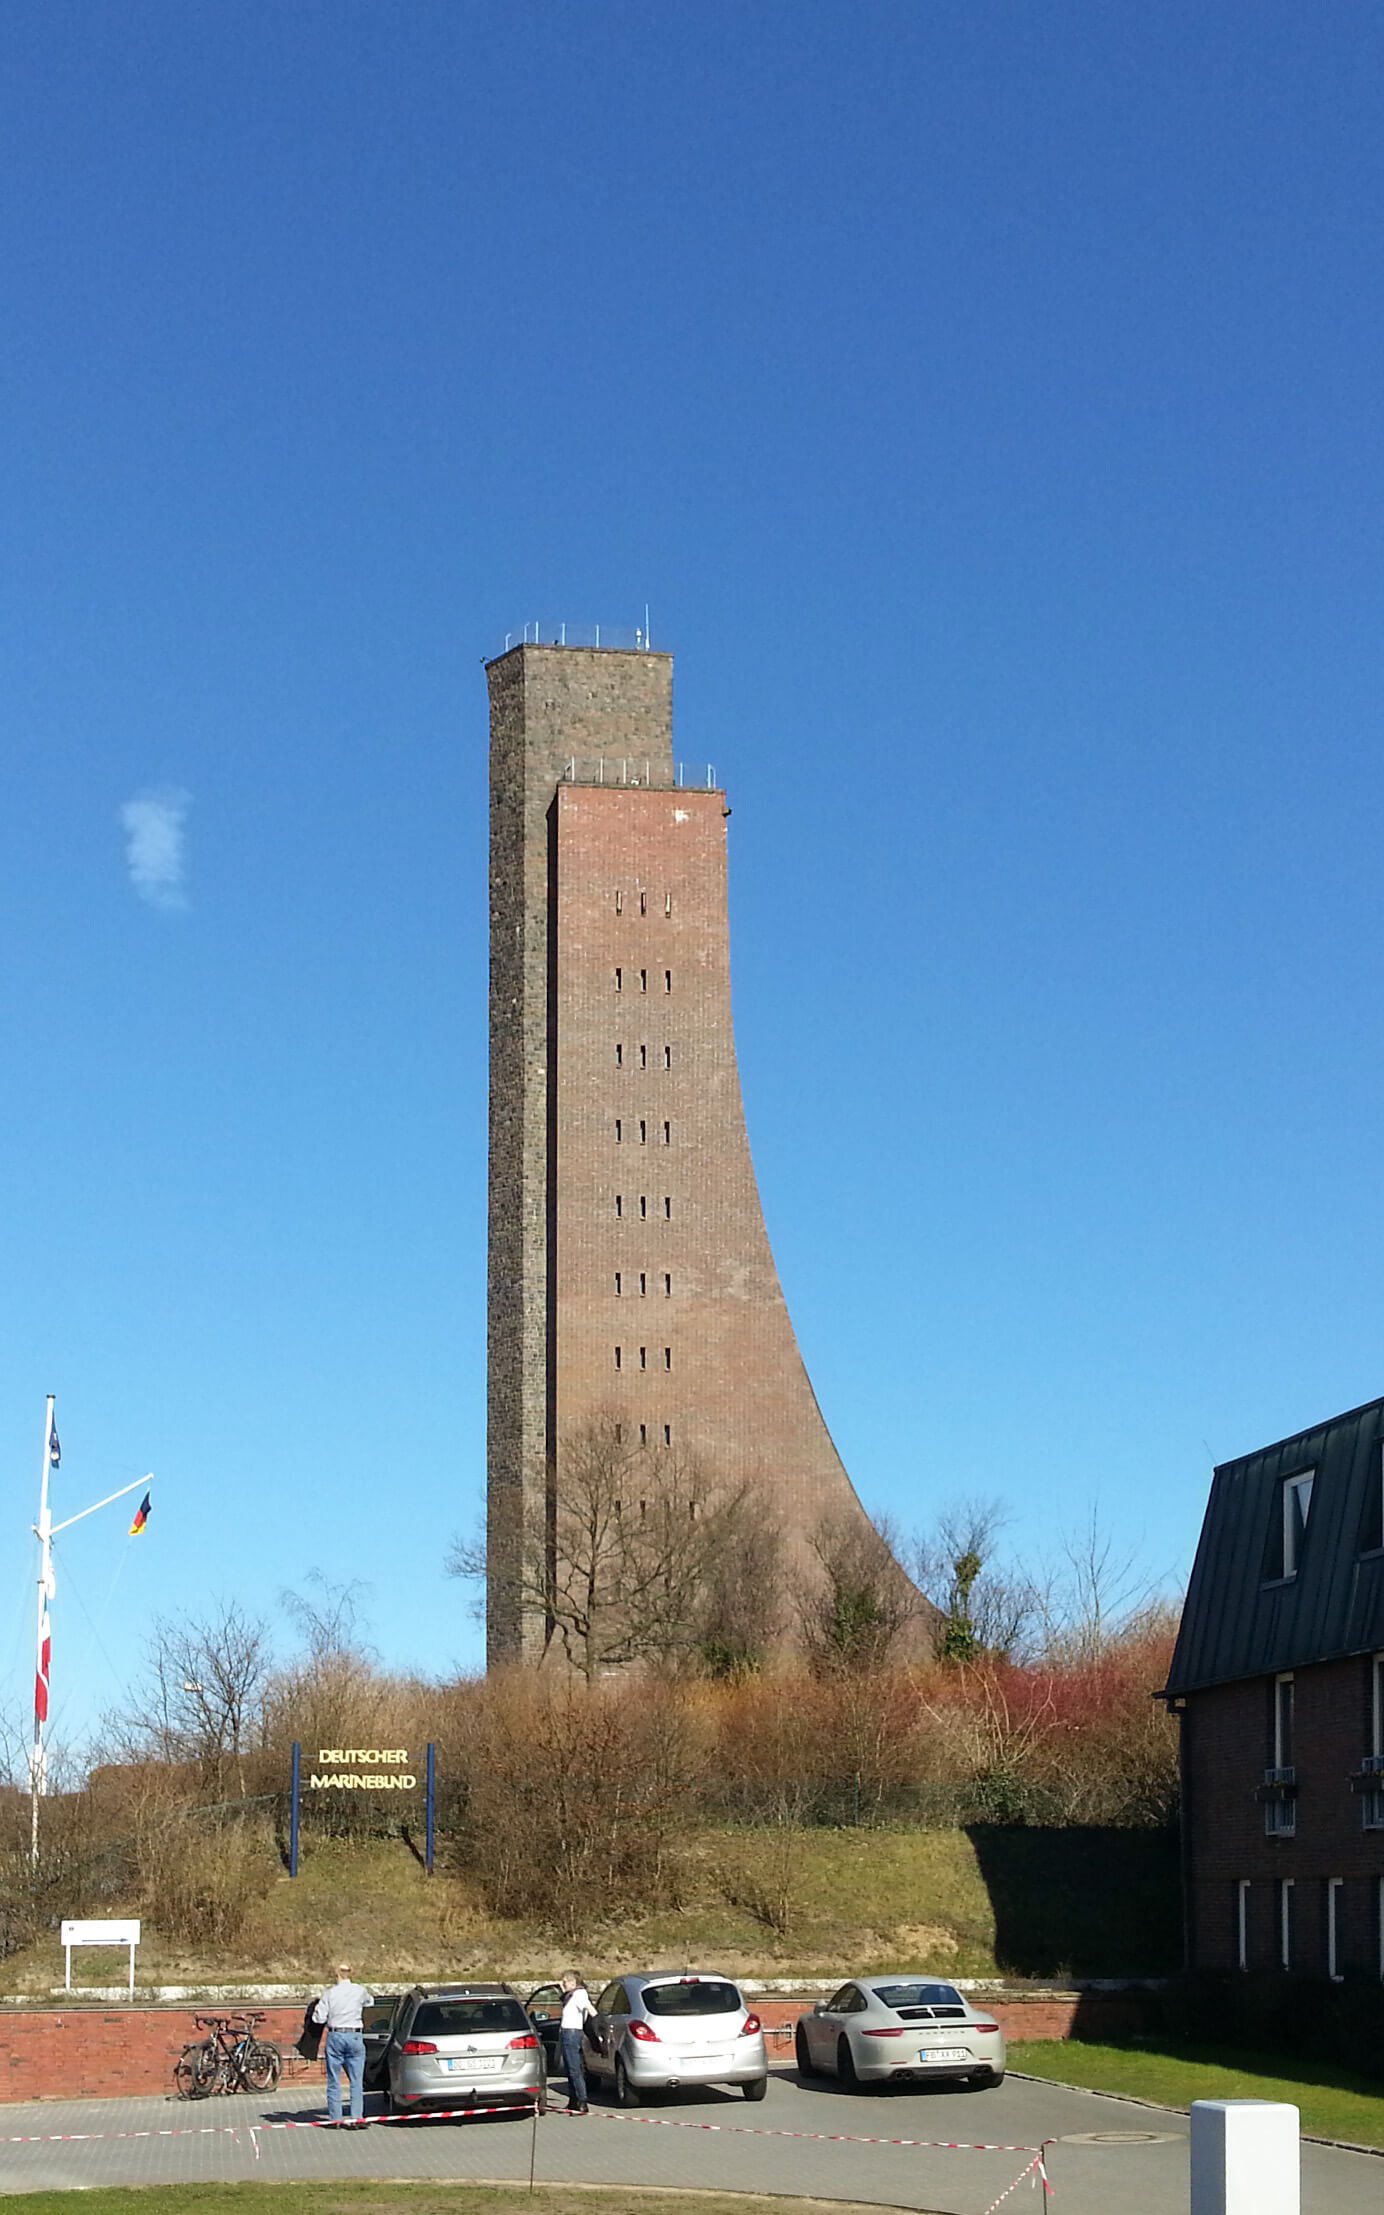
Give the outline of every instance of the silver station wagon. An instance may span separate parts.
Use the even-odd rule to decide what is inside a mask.
[[[738,2085],[748,2100],[764,2099],[769,2071],[761,2024],[731,1980],[714,1973],[687,1970],[626,1974],[605,1986],[585,2027],[584,2056],[588,2075],[609,2080],[618,2104],[635,2106],[646,2092],[683,2086]]]
[[[972,2089],[994,2088],[1004,2080],[1006,2043],[998,2023],[971,2005],[953,1985],[903,1974],[852,1980],[799,2019],[794,2040],[799,2074],[834,2073],[847,2090],[898,2080],[959,2080]]]
[[[419,1986],[399,2000],[390,2031],[383,2068],[387,2107],[391,2112],[504,2105],[544,2111],[547,2103],[545,2058],[542,2046],[517,1995],[501,1984]]]

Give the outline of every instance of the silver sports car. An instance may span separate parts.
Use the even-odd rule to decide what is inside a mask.
[[[1000,2085],[1005,2074],[1005,2042],[998,2023],[974,2007],[951,1985],[902,1974],[853,1980],[798,2019],[794,2050],[801,2075],[834,2072],[847,2090],[897,2080],[956,2079],[977,2090]]]

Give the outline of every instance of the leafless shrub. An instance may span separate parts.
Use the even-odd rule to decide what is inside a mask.
[[[454,1849],[481,1883],[493,1911],[509,1917],[526,1917],[572,1941],[612,1912],[627,1913],[677,1892],[676,1854],[698,1765],[696,1718],[686,1697],[670,1685],[589,1684],[572,1676],[546,1678],[513,1671],[478,1688],[453,1749],[465,1779],[465,1819]]]

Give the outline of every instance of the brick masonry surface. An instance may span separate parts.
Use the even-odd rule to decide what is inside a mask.
[[[148,2094],[172,2090],[174,2064],[183,2046],[199,2037],[190,2008],[135,2007],[26,2009],[0,2012],[0,2100],[9,2102]],[[990,1999],[977,1995],[977,2004],[999,2022],[1008,2040],[1067,2037],[1079,2002],[1072,1993]],[[324,2082],[322,2062],[306,2064],[291,2050],[301,2028],[303,2008],[268,2007],[259,2034],[278,2043],[284,2056],[284,2086]],[[764,2024],[771,2061],[782,2066],[792,2057],[792,2030],[805,2004],[799,2000],[767,1997],[750,2002]],[[1120,2023],[1121,1995],[1101,1996],[1111,2029]],[[234,2110],[235,2099],[208,2103],[207,2111]],[[1090,1996],[1082,2002],[1083,2028],[1088,2024],[1093,2004]]]
[[[1363,1829],[1361,1801],[1348,1784],[1370,1743],[1370,1658],[1361,1656],[1300,1667],[1294,1673],[1295,1832],[1290,1836],[1267,1837],[1255,1791],[1273,1760],[1272,1677],[1266,1676],[1189,1693],[1182,1721],[1184,1827],[1189,1883],[1189,1960],[1194,1968],[1228,1968],[1238,1965],[1238,1885],[1246,1880],[1247,1968],[1270,1969],[1280,1962],[1281,1883],[1291,1878],[1290,1930],[1291,1968],[1306,1975],[1327,1974],[1327,1899],[1330,1880],[1342,1880],[1337,1899],[1338,1972],[1377,1981],[1384,1966],[1381,1885],[1384,1880],[1384,1831]]]

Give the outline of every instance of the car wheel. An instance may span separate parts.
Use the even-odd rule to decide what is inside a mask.
[[[638,2105],[640,2096],[638,2089],[630,2082],[623,2060],[617,2056],[614,2067],[614,2093],[615,2103],[622,2108],[631,2108]]]
[[[1004,2081],[1005,2073],[1003,2069],[997,2070],[987,2068],[974,2076],[970,2081],[972,2089],[985,2090],[998,2088]]]
[[[745,2082],[742,2087],[743,2093],[746,2100],[757,2102],[764,2100],[767,2094],[767,2075],[758,2079]]]
[[[807,2037],[800,2022],[796,2029],[794,2042],[796,2064],[800,2075],[805,2076],[818,2074],[816,2065],[812,2059]]]
[[[837,2058],[837,2074],[843,2090],[854,2093],[862,2090],[848,2038],[843,2035],[838,2041]]]

